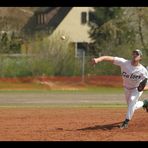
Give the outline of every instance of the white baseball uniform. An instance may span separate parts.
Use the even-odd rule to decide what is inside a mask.
[[[131,65],[131,61],[129,60],[123,59],[125,58],[114,57],[114,64],[120,66],[121,70],[121,74],[123,79],[123,84],[125,92],[125,96],[128,107],[128,110],[126,115],[126,119],[127,119],[131,120],[135,110],[141,108],[143,105],[143,101],[138,101],[143,92],[144,91],[139,92],[137,89],[137,86],[138,88],[140,82],[146,78],[148,78],[148,72],[146,68],[142,65],[135,66]]]

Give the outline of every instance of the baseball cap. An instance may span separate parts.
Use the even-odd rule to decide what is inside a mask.
[[[138,55],[142,56],[143,55],[141,50],[139,49],[135,49],[137,50],[133,50],[133,52],[137,52],[138,54]]]

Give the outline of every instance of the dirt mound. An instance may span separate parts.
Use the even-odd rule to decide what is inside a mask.
[[[1,118],[0,127],[1,132],[0,137],[0,141],[148,141],[148,131],[147,120],[148,122],[147,114],[142,110],[137,111],[134,116],[134,117],[130,123],[128,129],[124,129],[122,130],[118,128],[119,124],[123,121],[126,109],[120,108],[80,108],[62,108],[64,109],[58,108],[33,108],[35,109],[27,108],[2,108],[0,110],[0,120]]]

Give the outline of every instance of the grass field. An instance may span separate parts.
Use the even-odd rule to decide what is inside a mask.
[[[48,107],[65,108],[77,107],[81,108],[88,107],[92,108],[97,107],[124,107],[126,106],[124,98],[124,91],[122,87],[106,87],[86,86],[86,87],[82,89],[70,90],[65,90],[61,89],[53,90],[44,85],[33,83],[6,83],[2,82],[4,83],[0,83],[0,107]],[[147,97],[148,93],[148,92],[144,92],[142,99]]]
[[[39,108],[46,107],[66,108],[77,107],[81,108],[88,107],[123,107],[126,105],[121,101],[116,99],[119,94],[120,96],[123,92],[123,88],[118,88],[112,87],[114,88],[108,87],[109,88],[103,87],[92,87],[88,86],[84,89],[72,90],[54,90],[50,89],[47,87],[39,84],[29,83],[7,83],[0,83],[0,107],[41,107]],[[115,96],[114,100],[111,100],[112,96],[113,97]],[[103,101],[102,97],[104,97],[105,101]]]

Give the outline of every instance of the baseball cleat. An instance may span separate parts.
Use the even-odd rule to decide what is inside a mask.
[[[147,111],[145,112],[148,112],[148,100],[144,100],[143,103],[144,101],[143,109]]]
[[[125,121],[120,125],[120,129],[124,129],[129,127],[128,126],[129,119],[125,119]]]
[[[128,123],[126,123],[125,121],[120,125],[120,129],[123,129],[128,128]]]

